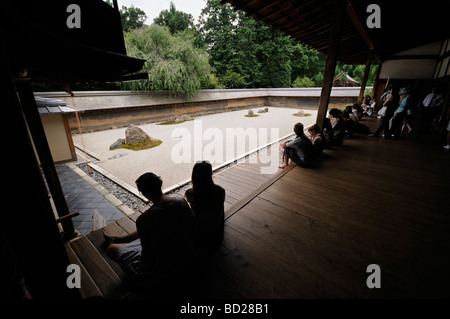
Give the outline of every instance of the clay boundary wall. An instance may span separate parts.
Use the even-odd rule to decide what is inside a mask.
[[[132,124],[142,124],[170,120],[184,114],[194,116],[245,109],[255,108],[255,113],[259,107],[285,107],[311,109],[317,109],[320,95],[320,88],[296,88],[294,89],[241,89],[219,90],[200,90],[190,100],[181,95],[175,95],[165,91],[142,91],[138,92],[124,91],[84,91],[74,92],[74,98],[65,92],[35,92],[36,96],[59,99],[64,101],[69,105],[82,110],[80,114],[82,132],[87,132],[122,127]],[[329,107],[339,107],[356,102],[359,94],[359,87],[350,88],[333,88]],[[71,113],[68,118],[70,128],[73,133],[79,132],[75,115]]]

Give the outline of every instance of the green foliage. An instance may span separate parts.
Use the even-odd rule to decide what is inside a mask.
[[[139,81],[123,84],[121,89],[140,90],[169,90],[173,92],[184,92],[189,98],[199,90],[203,84],[211,82],[211,70],[207,53],[193,46],[194,36],[188,32],[182,32],[172,35],[168,28],[154,25],[134,30],[125,34],[125,41],[128,55],[146,60],[142,71],[149,73],[149,79],[145,81]]]
[[[127,6],[123,6],[120,10],[120,14],[122,26],[123,31],[127,32],[133,29],[135,29],[140,28],[144,26],[144,22],[147,18],[147,17],[144,11],[139,8],[132,6],[129,8],[125,7]]]
[[[211,63],[217,76],[226,87],[263,87],[290,87],[291,81],[291,59],[293,41],[250,17],[246,16],[244,12],[234,10],[230,4],[221,5],[219,0],[208,0],[199,19],[198,31],[201,45],[207,49],[211,57]]]
[[[320,72],[315,76],[314,81],[316,86],[318,87],[322,86],[323,80],[323,74],[324,73]]]
[[[161,26],[165,26],[169,28],[172,35],[180,31],[184,31],[188,29],[193,30],[195,29],[193,15],[185,13],[181,11],[177,11],[174,3],[171,1],[169,10],[165,10],[161,11],[158,17],[154,19],[154,24]]]
[[[313,49],[307,47],[298,43],[293,46],[293,52],[291,60],[292,66],[292,79],[293,81],[299,77],[301,78],[306,77],[314,81],[314,86],[321,86],[323,79],[323,72],[325,65],[326,57],[322,54]]]
[[[156,147],[163,143],[162,142],[162,141],[158,139],[150,139],[149,141],[133,144],[125,144],[118,148],[123,148],[132,150],[136,151],[141,150],[143,150]]]
[[[163,10],[154,21],[155,25],[142,27],[145,15],[141,9],[121,7],[124,29],[131,30],[124,35],[128,55],[147,60],[142,71],[149,73],[149,80],[122,84],[122,89],[141,90],[169,90],[173,92],[183,92],[190,98],[198,89],[231,88],[245,88],[310,87],[322,85],[326,57],[313,49],[305,46],[246,15],[243,11],[237,10],[228,3],[221,5],[220,0],[207,0],[195,27],[192,15],[177,11],[172,1],[168,10]],[[335,71],[336,75],[342,70],[361,83],[365,68],[365,65],[346,65],[338,64]],[[376,76],[377,66],[373,66],[370,71],[367,86],[373,85]]]
[[[227,70],[226,74],[222,77],[221,81],[226,89],[227,88],[244,88],[248,85],[247,84],[244,77],[237,73],[233,71],[229,70]]]
[[[307,113],[301,114],[295,113],[291,115],[294,115],[292,116],[301,117],[308,117],[312,115],[313,114]]]
[[[296,78],[296,79],[293,83],[292,87],[297,88],[305,88],[314,87],[315,85],[315,83],[310,79],[307,77],[305,76],[301,78],[299,77]]]
[[[170,120],[155,124],[158,125],[172,125],[179,124],[183,123],[187,121],[192,121],[195,119],[187,119],[189,120],[184,120],[178,121],[174,120]]]
[[[338,65],[336,68],[337,72],[336,75],[341,71],[339,70],[343,70],[348,73],[348,75],[360,83],[362,82],[364,74],[365,69],[365,65]],[[372,65],[370,69],[369,74],[367,81],[366,86],[373,86],[374,83],[376,78],[376,74],[378,69],[378,65]]]

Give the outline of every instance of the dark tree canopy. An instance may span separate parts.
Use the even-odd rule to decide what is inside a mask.
[[[121,10],[120,8],[120,13],[122,25],[122,29],[126,32],[130,31],[130,30],[139,28],[143,26],[145,21],[147,17],[145,13],[142,9],[132,6],[129,8],[125,7],[127,6],[122,6]]]
[[[161,11],[158,17],[153,20],[156,25],[168,27],[171,33],[174,34],[179,31],[183,31],[188,29],[195,30],[194,23],[194,19],[192,15],[185,13],[181,11],[177,11],[174,3],[171,1],[169,10],[165,10]]]

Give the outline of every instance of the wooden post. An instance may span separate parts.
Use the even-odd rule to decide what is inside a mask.
[[[370,61],[371,63],[371,59],[372,51],[369,51],[366,64],[364,73],[361,85],[358,101],[358,103],[361,103],[364,97],[364,94],[368,78],[369,73],[371,66]]]
[[[339,47],[340,37],[343,24],[345,10],[347,1],[343,0],[336,0],[335,5],[333,27],[330,36],[330,41],[327,54],[327,58],[324,73],[321,95],[319,101],[318,111],[316,123],[322,128],[323,128],[329,102],[333,81]]]
[[[381,65],[378,65],[376,76],[373,87],[372,96],[374,99],[375,97],[377,101],[376,106],[376,110],[373,111],[378,111],[381,107],[378,106],[382,105],[381,99],[381,95],[383,94],[379,94],[379,78],[381,69]]]
[[[8,145],[3,171],[3,209],[1,230],[6,240],[2,243],[9,248],[10,254],[2,255],[1,264],[9,271],[1,274],[4,278],[16,283],[23,277],[33,299],[81,299],[79,289],[69,289],[66,282],[68,277],[67,267],[70,263],[56,223],[53,211],[48,196],[47,190],[41,174],[20,104],[9,68],[11,64],[3,53],[3,46],[0,52],[0,90],[2,98],[3,118],[7,120],[2,125],[2,136],[8,136],[14,139]],[[2,284],[2,290],[7,288]]]
[[[57,173],[46,137],[32,90],[29,81],[27,80],[16,81],[17,90],[20,97],[21,105],[27,121],[40,162],[58,214],[58,218],[70,214],[70,213]],[[64,239],[67,240],[77,236],[71,219],[67,219],[61,222],[64,232]]]

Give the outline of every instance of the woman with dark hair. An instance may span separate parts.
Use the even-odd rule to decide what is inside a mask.
[[[136,231],[124,236],[113,236],[105,232],[104,237],[108,245],[106,252],[109,258],[119,263],[124,272],[137,284],[147,284],[157,279],[162,280],[173,278],[184,273],[192,261],[194,240],[192,215],[185,198],[166,196],[161,190],[162,180],[153,173],[145,173],[136,180],[137,189],[154,204],[136,219]]]
[[[194,220],[196,232],[196,246],[199,250],[207,253],[211,252],[222,243],[224,228],[224,212],[225,190],[220,186],[215,184],[212,178],[212,165],[207,161],[201,161],[194,165],[191,178],[193,187],[187,190],[185,194],[186,198],[190,205]]]
[[[298,122],[294,127],[294,133],[296,134],[296,138],[284,144],[284,148],[282,160],[282,164],[278,168],[285,168],[288,164],[290,159],[298,165],[302,167],[307,167],[310,165],[312,157],[312,144],[310,140],[304,133],[303,124]]]
[[[332,108],[329,112],[328,119],[329,117],[330,121],[333,130],[334,136],[334,142],[340,145],[339,141],[341,141],[344,135],[344,121],[342,117],[342,111],[336,108]]]
[[[317,157],[321,155],[326,145],[326,140],[318,124],[314,124],[309,127],[307,131],[308,133],[307,137],[311,140],[312,144],[312,153],[314,157]]]

